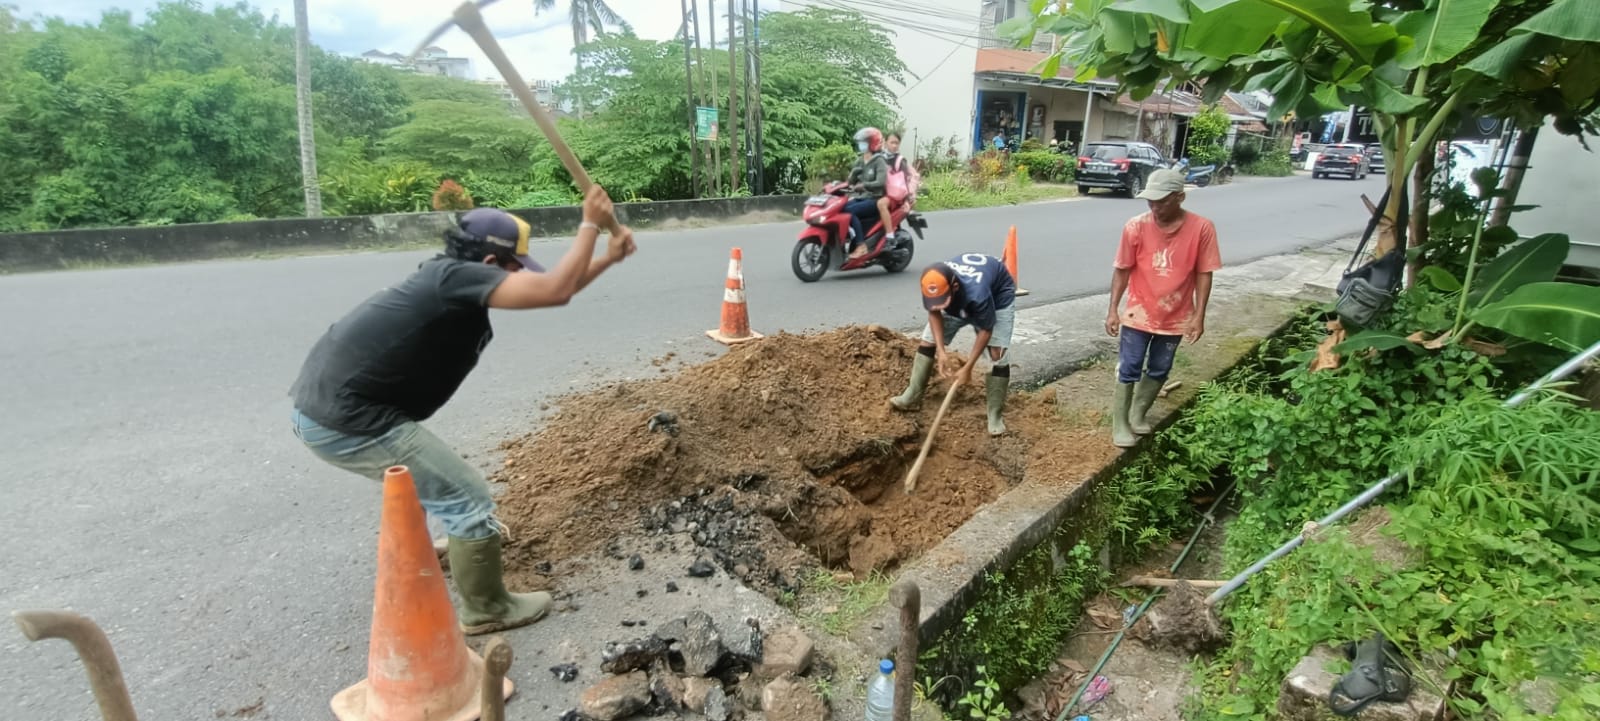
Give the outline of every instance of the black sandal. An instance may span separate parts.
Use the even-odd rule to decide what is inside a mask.
[[[1352,669],[1338,680],[1330,690],[1327,704],[1336,715],[1353,716],[1375,701],[1402,702],[1408,698],[1411,687],[1411,679],[1397,647],[1380,633],[1358,644],[1346,644],[1343,649],[1346,657],[1352,661]]]

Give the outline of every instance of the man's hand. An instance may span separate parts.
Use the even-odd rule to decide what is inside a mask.
[[[936,368],[941,379],[947,379],[952,377],[953,360],[943,347],[936,347]]]
[[[1109,311],[1105,321],[1105,331],[1108,336],[1114,337],[1118,335],[1120,330],[1120,318],[1117,313],[1115,307]]]
[[[975,367],[977,358],[975,357],[958,371],[952,384],[959,386],[968,385],[972,384],[972,374]]]
[[[590,186],[584,197],[582,205],[583,220],[594,224],[603,229],[610,228],[615,222],[613,203],[604,189],[597,184]]]
[[[1204,318],[1197,314],[1192,316],[1186,323],[1184,335],[1187,340],[1192,344],[1197,343],[1204,333]]]
[[[623,225],[620,233],[615,233],[610,236],[607,249],[607,259],[612,263],[619,263],[625,258],[631,255],[636,249],[631,228]]]

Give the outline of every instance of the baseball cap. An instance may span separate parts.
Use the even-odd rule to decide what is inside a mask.
[[[951,294],[951,283],[954,271],[943,263],[936,263],[927,267],[921,275],[920,284],[925,309],[930,311],[934,310],[946,302]]]
[[[527,271],[544,272],[545,268],[528,255],[531,227],[526,221],[503,210],[495,208],[476,208],[461,215],[458,224],[462,231],[508,251]]]
[[[1137,198],[1155,201],[1162,200],[1171,194],[1185,192],[1185,173],[1172,169],[1159,169],[1149,175],[1145,189],[1136,196]]]

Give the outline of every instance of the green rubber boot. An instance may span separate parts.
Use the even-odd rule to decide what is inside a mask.
[[[992,436],[998,436],[1006,433],[1006,427],[1002,418],[1002,414],[1007,397],[1009,382],[1009,367],[1005,375],[996,375],[992,372],[986,379],[988,432]]]
[[[911,411],[920,408],[921,401],[934,365],[934,357],[918,352],[914,359],[910,380],[906,389],[901,395],[891,398],[890,402],[893,407],[902,411]]]
[[[464,635],[477,635],[525,626],[544,618],[553,604],[552,595],[546,592],[510,593],[504,588],[502,576],[501,536],[497,534],[481,539],[467,540],[450,536],[448,552],[451,571],[464,604],[458,613]]]
[[[1147,416],[1157,397],[1163,385],[1163,381],[1152,379],[1146,376],[1141,379],[1135,386],[1129,414],[1129,424],[1134,433],[1140,435],[1147,435],[1152,432],[1153,426]]]
[[[1132,400],[1132,395],[1134,384],[1118,382],[1114,393],[1112,407],[1112,441],[1115,446],[1125,448],[1131,447],[1137,444],[1137,437],[1130,426],[1128,417]]]

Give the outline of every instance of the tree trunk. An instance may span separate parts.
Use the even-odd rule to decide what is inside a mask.
[[[1433,173],[1435,165],[1435,154],[1430,150],[1419,155],[1411,180],[1413,188],[1412,203],[1409,222],[1408,248],[1419,248],[1429,241],[1429,227],[1430,207],[1432,198],[1429,189],[1429,176]],[[1415,285],[1416,261],[1409,261],[1407,265],[1407,286]]]
[[[1489,227],[1507,225],[1521,185],[1540,127],[1535,125],[1521,131],[1513,148],[1501,187],[1505,194],[1500,197],[1489,222]]]
[[[710,105],[715,100],[708,100],[706,94],[709,86],[709,98],[715,99],[716,94],[714,86],[708,85],[700,35],[700,30],[698,0],[689,0],[693,22],[694,64],[698,76],[696,102],[698,106],[704,107]],[[720,171],[716,164],[717,146],[716,141],[708,140],[702,160],[707,162],[706,183],[707,192],[713,196],[717,194],[720,184]]]
[[[307,0],[295,0],[294,5],[296,29],[296,80],[298,128],[305,210],[306,216],[310,218],[322,217],[321,197],[316,164],[309,54],[309,34]]]

